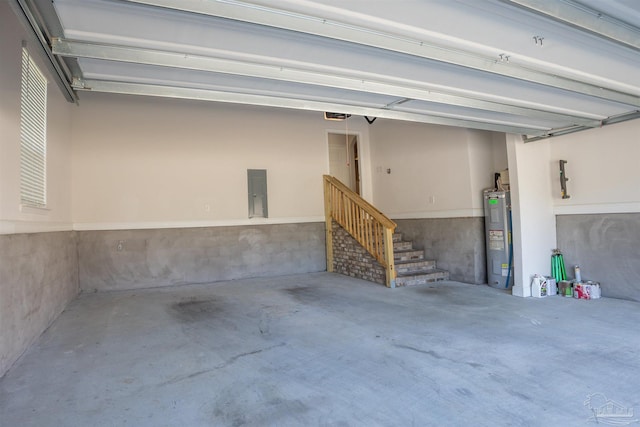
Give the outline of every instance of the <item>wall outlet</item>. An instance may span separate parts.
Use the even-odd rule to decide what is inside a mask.
[[[431,204],[435,204],[435,195],[434,197],[433,195],[428,197],[428,203]]]

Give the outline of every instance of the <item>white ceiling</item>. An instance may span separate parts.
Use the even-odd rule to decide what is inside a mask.
[[[65,79],[80,93],[86,90],[199,99],[345,113],[512,132],[537,137],[576,131],[636,117],[640,108],[640,0],[310,0],[161,0],[151,1],[89,0],[56,0],[35,2],[44,19],[53,53],[66,71]]]

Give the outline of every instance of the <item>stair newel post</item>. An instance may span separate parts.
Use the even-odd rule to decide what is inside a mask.
[[[384,252],[386,268],[386,286],[389,288],[395,288],[396,274],[394,262],[393,237],[394,229],[388,227],[384,227],[383,235],[384,243]]]
[[[333,240],[332,217],[332,187],[325,175],[324,184],[324,197],[326,240],[326,254],[327,272],[334,272],[333,261]]]

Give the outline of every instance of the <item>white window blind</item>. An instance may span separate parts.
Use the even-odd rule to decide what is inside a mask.
[[[25,48],[23,48],[22,53],[21,117],[21,140],[20,191],[22,204],[35,207],[46,207],[46,115],[47,93],[47,81]]]

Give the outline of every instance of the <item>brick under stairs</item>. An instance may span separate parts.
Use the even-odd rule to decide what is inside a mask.
[[[412,241],[404,241],[402,233],[394,233],[393,238],[395,267],[397,276],[396,279],[396,286],[408,286],[419,285],[431,282],[441,281],[450,279],[448,271],[436,268],[436,261],[424,259],[424,251],[413,249],[413,245]]]

